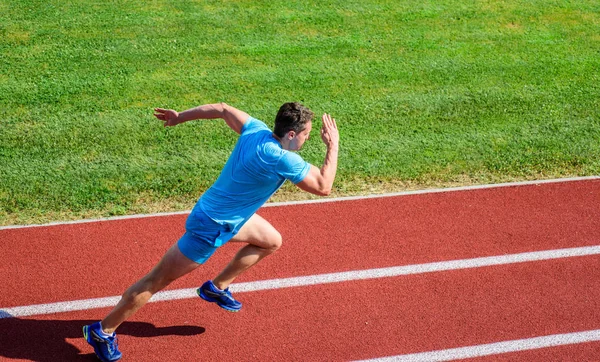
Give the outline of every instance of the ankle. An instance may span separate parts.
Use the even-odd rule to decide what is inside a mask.
[[[224,291],[229,285],[229,283],[227,283],[216,281],[213,280],[213,285],[220,291]]]
[[[102,337],[109,337],[114,336],[114,329],[108,329],[108,330],[103,327],[101,322],[100,321],[100,326],[99,331]]]

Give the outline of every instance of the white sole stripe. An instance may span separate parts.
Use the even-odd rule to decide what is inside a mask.
[[[495,256],[437,262],[400,266],[324,274],[257,281],[232,284],[230,290],[238,293],[331,283],[389,277],[483,267],[582,256],[600,255],[600,245],[582,247],[530,252]],[[0,318],[20,317],[93,309],[114,306],[120,301],[120,296],[109,297],[13,307],[0,308]],[[197,297],[195,288],[182,289],[158,292],[151,298],[150,302],[192,298]]]
[[[506,353],[524,351],[543,348],[597,341],[600,341],[600,330],[592,330],[582,332],[559,334],[516,340],[493,343],[441,350],[394,356],[365,360],[360,362],[416,362],[449,361],[461,359],[481,357]]]
[[[515,182],[494,184],[479,185],[445,188],[427,189],[392,193],[376,194],[360,196],[352,196],[333,198],[323,198],[311,200],[307,200],[284,202],[271,202],[267,203],[262,207],[273,207],[288,206],[308,204],[337,202],[379,198],[394,197],[425,194],[476,190],[507,187],[523,186],[554,183],[559,183],[581,181],[586,181],[600,179],[600,176],[586,176],[580,177]],[[17,225],[0,226],[0,230],[9,229],[15,229],[76,224],[121,220],[180,215],[185,215],[189,214],[191,210],[185,210],[185,211],[145,214],[127,215],[96,219],[89,219],[59,222],[54,222],[43,224]]]

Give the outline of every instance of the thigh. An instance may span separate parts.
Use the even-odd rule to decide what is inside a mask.
[[[230,240],[236,242],[243,242],[267,249],[277,248],[281,246],[282,238],[279,232],[266,220],[257,214],[254,214],[244,225],[236,235]]]

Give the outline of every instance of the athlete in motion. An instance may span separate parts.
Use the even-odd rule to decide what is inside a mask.
[[[229,311],[239,311],[243,305],[233,297],[228,287],[240,274],[280,248],[283,236],[267,221],[255,213],[287,179],[303,190],[313,194],[325,196],[330,194],[336,173],[339,141],[339,135],[335,120],[328,114],[322,115],[321,137],[327,148],[323,166],[318,168],[306,162],[296,153],[309,137],[312,127],[313,111],[299,103],[284,103],[276,115],[274,131],[270,130],[264,123],[242,111],[223,103],[199,106],[179,113],[173,110],[156,108],[154,116],[164,122],[164,126],[174,126],[189,121],[203,119],[223,119],[229,127],[240,135],[233,151],[216,182],[201,196],[186,221],[186,232],[165,254],[156,266],[146,275],[125,291],[120,301],[103,320],[83,327],[84,336],[100,360],[107,362],[119,360],[122,355],[118,348],[115,330],[129,317],[146,304],[153,294],[161,290],[175,280],[189,273],[205,262],[220,246],[229,241],[245,243],[226,267],[215,278],[204,283],[197,291],[200,297]]]

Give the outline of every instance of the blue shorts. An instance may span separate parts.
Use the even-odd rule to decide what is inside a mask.
[[[231,239],[234,235],[230,230],[229,225],[221,225],[213,220],[200,210],[194,210],[188,217],[186,223],[186,232],[179,240],[177,244],[180,251],[188,258],[202,265],[216,250],[219,247]]]

